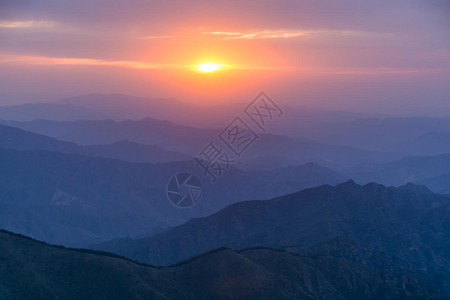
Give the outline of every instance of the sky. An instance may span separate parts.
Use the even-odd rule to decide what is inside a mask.
[[[275,1],[223,0],[200,1],[196,0],[88,0],[72,1],[50,0],[0,0],[0,105],[53,101],[62,98],[91,93],[120,93],[153,98],[170,97],[192,102],[210,104],[247,101],[263,90],[280,102],[337,109],[394,114],[443,114],[450,105],[450,0],[382,0],[372,1],[350,0],[279,0]],[[197,72],[195,65],[210,61],[223,66],[220,71],[209,73]]]

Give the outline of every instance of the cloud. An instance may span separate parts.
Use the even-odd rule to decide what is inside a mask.
[[[347,75],[386,75],[393,74],[402,75],[415,74],[426,73],[449,72],[450,68],[444,68],[446,67],[440,68],[386,68],[380,67],[382,68],[374,68],[360,69],[362,68],[357,69],[353,68],[353,69],[326,70],[316,70],[313,72],[324,74]]]
[[[120,67],[136,69],[158,69],[181,68],[188,68],[190,65],[172,64],[167,64],[144,62],[136,61],[114,60],[109,60],[86,58],[55,57],[35,56],[19,56],[12,55],[6,56],[2,59],[0,57],[0,63],[9,63],[33,65],[73,65],[96,66],[103,66]]]
[[[414,7],[420,0],[384,0],[372,1],[350,0],[316,0],[312,1],[298,0],[263,0],[253,1],[231,0],[180,0],[174,1],[152,0],[135,0],[131,2],[124,0],[87,0],[71,1],[49,0],[30,1],[18,0],[0,0],[0,17],[4,15],[20,17],[27,16],[32,19],[47,19],[75,24],[89,28],[107,26],[117,27],[130,26],[148,28],[153,26],[158,28],[183,27],[187,25],[206,26],[213,24],[230,25],[238,27],[257,28],[299,28],[324,28],[340,30],[367,30],[388,29],[394,24],[402,23],[405,17],[404,6]],[[443,2],[448,0],[426,0]],[[379,22],[381,16],[384,22]],[[412,23],[407,26],[417,26]]]
[[[198,65],[191,63],[157,63],[140,61],[120,60],[111,60],[88,58],[66,57],[35,56],[19,55],[8,55],[4,54],[3,59],[0,54],[0,64],[51,66],[65,65],[78,66],[90,66],[111,67],[115,67],[131,69],[143,69],[154,70],[158,69],[162,70],[175,69],[188,69],[192,70],[196,69]],[[238,65],[228,64],[223,65],[223,69],[244,70],[284,70],[295,69],[295,67],[261,65],[243,64]]]
[[[361,34],[359,31],[343,30],[338,31],[336,30],[262,30],[264,31],[244,32],[226,32],[222,31],[202,32],[203,35],[218,36],[224,39],[231,39],[229,40],[238,39],[282,39],[304,37],[314,35],[328,34],[339,35],[350,35]]]
[[[195,69],[196,65],[187,63],[183,64],[156,63],[139,61],[117,60],[110,60],[86,58],[63,57],[30,56],[20,55],[3,55],[3,59],[0,55],[0,64],[44,65],[51,66],[65,65],[78,66],[90,66],[113,67],[133,69]],[[234,65],[226,65],[223,67],[227,69],[244,70],[296,70],[313,74],[357,75],[371,75],[394,74],[403,74],[430,73],[444,71],[450,71],[450,67],[420,68],[404,68],[375,67],[357,68],[327,67],[323,68],[317,67],[311,68],[299,66],[282,67],[270,66]]]
[[[9,28],[14,29],[19,28],[50,28],[58,26],[58,23],[53,21],[33,21],[27,20],[29,21],[0,21],[0,28]]]

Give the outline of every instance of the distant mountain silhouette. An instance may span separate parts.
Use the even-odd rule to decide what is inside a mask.
[[[124,140],[106,145],[98,145],[80,146],[74,143],[61,141],[54,138],[26,131],[16,128],[4,125],[0,125],[0,147],[18,150],[44,150],[83,155],[119,159],[132,162],[147,162],[154,163],[178,161],[189,160],[191,156],[177,152],[169,151],[158,146],[150,145],[144,145]]]
[[[305,126],[295,131],[297,135],[301,135],[325,143],[343,145],[377,151],[388,152],[397,152],[404,153],[408,155],[435,155],[445,153],[450,149],[445,134],[436,134],[441,133],[450,132],[450,118],[416,117],[363,117],[363,118],[343,120],[332,122],[325,122],[320,126]]]
[[[322,143],[306,138],[291,138],[277,135],[267,134],[263,134],[260,138],[245,155],[242,162],[243,166],[255,169],[271,169],[282,166],[286,166],[312,162],[342,172],[348,172],[359,169],[363,166],[369,164],[375,164],[389,161],[403,157],[401,154],[393,153],[385,153],[373,151],[363,150],[359,148]]]
[[[420,181],[419,182],[419,183],[428,187],[434,192],[446,195],[450,195],[450,173],[445,174],[432,177],[427,178]]]
[[[376,116],[346,111],[336,111],[311,107],[286,105],[279,103],[285,112],[283,116],[270,124],[269,132],[294,138],[301,136],[326,144],[340,145],[374,151],[403,153],[409,155],[436,155],[450,152],[450,146],[447,142],[450,129],[450,118],[416,117],[390,117]],[[173,123],[202,128],[220,128],[225,126],[236,116],[242,113],[243,109],[252,99],[243,100],[238,103],[229,103],[211,106],[205,105],[198,105],[174,99],[163,99],[136,97],[118,94],[90,94],[64,99],[51,103],[35,103],[13,106],[0,106],[0,120],[25,121],[32,121],[38,119],[44,119],[56,121],[101,120],[109,119],[121,122],[128,120],[140,120],[145,118],[167,120]],[[117,138],[106,143],[110,143],[125,139],[147,144],[133,139]],[[105,143],[96,141],[91,141],[87,144]],[[44,132],[40,132],[47,135],[55,136]],[[61,136],[56,138],[64,140]]]
[[[159,164],[131,163],[117,160],[46,151],[22,151],[0,149],[0,224],[3,228],[28,235],[49,242],[74,246],[86,245],[120,236],[142,236],[152,232],[157,228],[176,225],[193,218],[208,215],[234,202],[251,199],[264,199],[324,183],[338,183],[346,178],[337,172],[312,164],[268,172],[247,172],[234,168],[230,169],[216,184],[212,184],[208,178],[204,177],[192,161]],[[166,187],[170,178],[181,171],[195,172],[203,182],[203,195],[201,201],[193,209],[180,209],[172,205],[166,197]]]
[[[4,106],[0,106],[0,119],[3,120],[28,121],[39,119],[46,119],[58,121],[72,121],[82,119],[86,119],[90,120],[95,119],[104,119],[108,117],[101,113],[84,108],[66,104],[48,103],[31,103],[27,104]]]
[[[192,156],[183,153],[167,150],[155,145],[145,145],[125,140],[123,140],[107,145],[96,145],[80,146],[81,150],[78,154],[109,158],[118,159],[131,162],[158,163],[180,161],[184,161],[192,159]]]
[[[450,176],[450,154],[442,154],[444,155],[432,156],[422,156],[410,157],[395,161],[378,165],[365,172],[361,172],[354,176],[358,182],[365,183],[374,181],[388,185],[392,185],[396,186],[405,184],[409,182],[425,185],[435,192],[440,193],[450,193],[450,181],[441,180],[438,178],[444,178]]]
[[[407,273],[398,273],[374,268],[344,258],[318,255],[308,256],[295,254],[291,252],[266,248],[257,248],[238,251],[222,248],[209,252],[183,263],[168,267],[156,267],[140,264],[106,253],[95,252],[83,249],[69,249],[53,246],[5,231],[0,231],[0,254],[2,262],[0,266],[0,295],[2,299],[20,300],[37,299],[282,299],[400,299],[408,298],[422,299],[430,299],[440,295],[438,290]]]
[[[45,119],[57,121],[112,119],[119,121],[123,121],[129,119],[142,119],[148,117],[159,117],[167,119],[171,119],[171,117],[185,117],[186,121],[195,117],[190,114],[183,113],[187,111],[194,112],[199,109],[195,105],[172,99],[159,99],[143,98],[117,94],[89,94],[70,98],[63,99],[55,102],[37,103],[31,103],[19,105],[0,106],[0,119],[5,120],[28,121],[39,119]],[[204,113],[205,108],[198,113]]]
[[[58,101],[46,103],[33,103],[21,105],[0,107],[0,119],[5,120],[28,121],[39,119],[44,119],[60,121],[91,120],[111,119],[116,121],[139,120],[147,117],[167,120],[177,123],[198,127],[220,127],[224,126],[244,109],[253,99],[241,99],[235,103],[211,104],[198,105],[171,98],[149,98],[118,94],[87,94],[64,99]],[[296,137],[305,128],[315,129],[324,128],[332,124],[370,117],[366,114],[357,113],[346,111],[336,111],[319,108],[303,106],[292,106],[281,103],[277,99],[273,99],[282,106],[286,116],[275,123],[271,129],[280,134]]]
[[[428,132],[420,136],[409,141],[407,141],[399,145],[407,153],[419,154],[424,155],[437,155],[445,153],[450,153],[450,128],[444,128],[448,132]]]
[[[83,145],[115,143],[122,140],[126,140],[142,144],[157,145],[169,150],[184,153],[197,154],[220,133],[220,129],[206,129],[179,125],[171,122],[147,118],[142,120],[118,122],[110,120],[96,121],[57,122],[45,120],[38,120],[31,122],[3,122],[4,124],[63,140]],[[243,168],[256,169],[270,169],[313,162],[343,172],[358,169],[360,165],[380,163],[404,157],[399,154],[375,152],[346,146],[331,145],[304,138],[292,138],[276,135],[259,133],[259,139],[255,141],[239,160]]]
[[[390,188],[374,183],[361,186],[350,181],[333,187],[325,185],[267,201],[250,201],[233,204],[208,217],[191,220],[184,224],[148,238],[112,241],[93,247],[97,249],[111,251],[139,261],[157,264],[170,264],[220,246],[226,246],[235,249],[258,246],[280,247],[302,245],[308,246],[338,236],[344,236],[362,241],[368,248],[394,255],[418,269],[424,270],[431,281],[438,282],[449,290],[450,254],[447,241],[450,237],[450,233],[448,225],[450,213],[450,198],[434,194],[425,188],[409,184],[398,188]]]
[[[109,144],[124,140],[149,145],[157,145],[170,150],[186,153],[197,153],[214,137],[218,134],[218,130],[196,128],[179,125],[168,121],[162,121],[148,118],[137,121],[129,121],[117,122],[112,120],[94,121],[81,120],[72,122],[56,122],[48,120],[38,120],[30,122],[3,122],[8,125],[36,133],[56,138],[60,140],[69,141],[80,145]]]
[[[155,118],[174,121],[188,125],[206,127],[212,126],[213,127],[221,126],[227,122],[244,108],[247,102],[232,104],[214,105],[214,107],[207,105],[198,105],[171,98],[151,98],[137,97],[120,94],[87,94],[60,100],[55,102],[33,103],[18,105],[0,106],[0,120],[32,121],[38,119],[44,119],[58,121],[95,120],[111,119],[116,121],[135,120],[140,120],[146,118]]]
[[[188,125],[193,126],[206,127],[210,126],[214,127],[221,126],[242,109],[243,105],[236,104],[216,105],[212,106],[206,105],[198,105],[191,103],[182,101],[172,98],[153,98],[137,97],[120,94],[89,94],[63,99],[55,103],[62,105],[69,105],[100,112],[106,117],[99,117],[95,119],[104,119],[106,118],[118,121],[133,120],[139,120],[147,118],[155,118]]]

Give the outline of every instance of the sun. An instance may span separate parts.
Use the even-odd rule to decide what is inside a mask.
[[[223,67],[224,66],[219,64],[208,62],[206,62],[195,66],[195,70],[199,72],[209,73],[221,70]]]

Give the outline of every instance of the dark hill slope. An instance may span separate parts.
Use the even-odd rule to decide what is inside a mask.
[[[223,248],[207,253],[189,261],[170,267],[159,268],[135,263],[116,256],[79,249],[69,249],[52,246],[21,236],[0,230],[0,299],[44,299],[235,299],[404,299],[408,297],[416,299],[431,299],[438,295],[433,290],[409,275],[394,275],[388,272],[378,270],[343,259],[326,256],[302,256],[283,251],[264,248],[243,250],[238,252]]]

